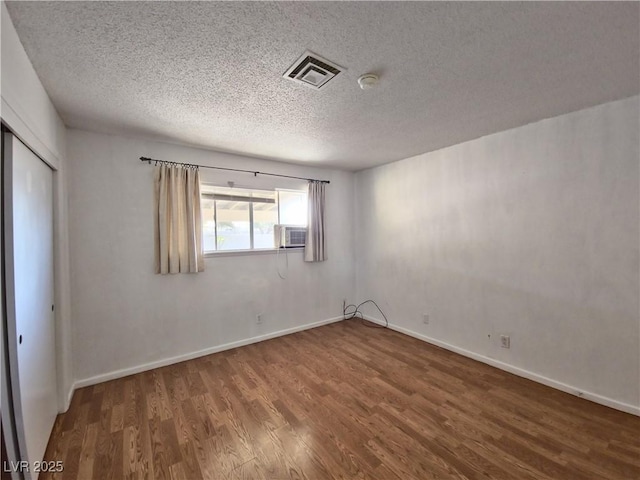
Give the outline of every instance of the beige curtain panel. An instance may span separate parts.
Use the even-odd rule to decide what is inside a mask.
[[[197,168],[163,164],[155,168],[155,247],[156,273],[160,274],[177,273],[195,273],[204,271],[204,264],[202,238],[202,221],[201,216],[199,172]]]
[[[308,225],[307,238],[305,248],[305,261],[310,262],[319,262],[327,260],[325,237],[325,183],[316,181],[309,182],[308,203]]]

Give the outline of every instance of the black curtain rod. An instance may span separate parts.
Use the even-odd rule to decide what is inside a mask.
[[[308,178],[278,174],[268,173],[257,171],[238,169],[219,167],[204,165],[193,164],[178,162],[154,159],[146,157],[140,157],[140,161],[150,163],[154,162],[155,164],[180,165],[188,167],[193,167],[214,169],[237,172],[250,173],[255,176],[260,175],[289,178],[293,179],[306,180],[312,182],[319,182],[328,184],[331,182],[327,180],[320,180]]]

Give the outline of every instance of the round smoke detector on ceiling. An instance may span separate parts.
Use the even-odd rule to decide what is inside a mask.
[[[368,73],[363,75],[358,78],[358,83],[361,89],[365,90],[372,88],[378,84],[379,78],[376,74]]]

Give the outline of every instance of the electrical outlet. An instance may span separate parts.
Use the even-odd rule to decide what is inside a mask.
[[[427,313],[423,313],[423,324],[428,325],[429,325],[430,321],[429,316]]]
[[[500,336],[501,346],[503,348],[510,349],[510,336],[506,335],[502,335]]]
[[[258,314],[256,317],[256,324],[260,325],[261,324],[263,323],[263,314]]]

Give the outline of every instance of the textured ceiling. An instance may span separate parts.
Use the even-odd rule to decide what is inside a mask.
[[[422,153],[542,119],[639,93],[640,22],[638,2],[459,2],[54,2],[7,2],[9,12],[28,54],[54,104],[68,126],[110,133],[143,136],[273,159],[359,169]],[[283,73],[307,48],[348,69],[318,92],[281,78]],[[365,72],[376,72],[382,80],[376,89],[360,91],[356,79]]]

